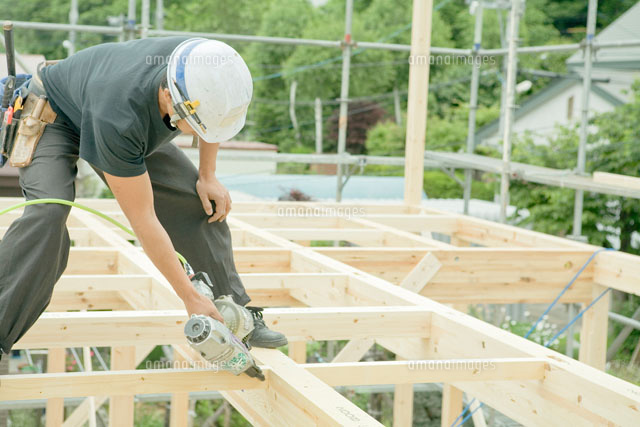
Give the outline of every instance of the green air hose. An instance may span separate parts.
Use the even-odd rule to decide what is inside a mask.
[[[63,199],[49,198],[45,198],[41,199],[36,199],[23,202],[13,205],[2,210],[0,210],[0,215],[2,215],[16,209],[30,205],[41,204],[60,204],[78,208],[86,211],[98,216],[99,217],[106,220],[135,238],[137,238],[134,232],[126,226],[113,218],[97,210],[81,204]],[[187,261],[181,254],[176,251],[176,255],[186,269],[190,269]]]

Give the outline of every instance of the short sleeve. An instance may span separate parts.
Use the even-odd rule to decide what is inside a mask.
[[[82,125],[81,132],[80,157],[99,169],[111,175],[122,177],[140,176],[147,171],[144,161],[145,146],[143,137],[131,127],[120,130],[107,121],[95,121],[89,126]],[[92,135],[85,134],[88,130]]]

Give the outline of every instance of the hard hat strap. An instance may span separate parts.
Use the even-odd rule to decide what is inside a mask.
[[[192,116],[196,123],[199,125],[203,132],[206,132],[206,126],[202,122],[197,114],[196,109],[201,103],[197,100],[191,101],[186,98],[180,87],[175,80],[172,81],[177,89],[182,101],[177,103],[173,104],[174,114],[170,118],[172,126],[176,127],[176,122],[182,119],[186,119],[187,117]]]

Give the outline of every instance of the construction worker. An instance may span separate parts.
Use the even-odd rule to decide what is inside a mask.
[[[215,295],[231,295],[237,304],[246,305],[249,301],[234,264],[230,231],[225,220],[233,204],[228,192],[215,175],[218,143],[231,139],[243,128],[252,93],[252,79],[246,63],[233,48],[222,42],[198,38],[169,37],[140,39],[121,43],[108,43],[85,49],[58,63],[40,68],[29,84],[30,96],[46,95],[57,118],[46,126],[29,165],[20,169],[20,183],[25,199],[57,198],[74,201],[77,158],[85,159],[107,183],[133,228],[145,252],[181,298],[189,314],[202,314],[224,321],[214,304],[196,291],[175,254],[177,249],[196,270],[208,273],[214,283]],[[58,204],[41,204],[26,207],[22,216],[11,224],[0,244],[0,353],[6,353],[35,322],[49,303],[54,286],[67,266],[70,242],[66,222],[70,207]],[[256,327],[249,341],[252,346],[273,348],[287,344],[286,336],[265,327],[260,307],[247,307],[253,314]],[[198,170],[171,140],[181,133],[198,137],[200,157]]]

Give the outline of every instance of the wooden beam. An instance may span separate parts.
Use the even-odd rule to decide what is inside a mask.
[[[401,231],[416,233],[429,232],[449,235],[456,232],[458,228],[458,220],[448,214],[441,213],[437,214],[423,214],[419,215],[397,214],[368,214],[365,218],[369,221],[385,225]]]
[[[320,378],[331,386],[351,386],[362,385],[435,383],[447,381],[505,381],[528,380],[542,380],[549,367],[548,362],[542,359],[532,358],[497,358],[495,359],[462,359],[440,360],[384,361],[372,362],[338,362],[301,364],[307,371]]]
[[[421,294],[445,303],[480,303],[550,302],[573,277],[591,255],[590,250],[529,248],[438,248],[428,249],[394,248],[316,248],[315,252],[326,255],[359,269],[399,284],[429,251],[443,265]],[[582,302],[590,299],[594,265],[589,265],[560,301],[564,302]]]
[[[188,427],[189,423],[189,394],[186,390],[182,392],[176,392],[172,393],[170,403],[170,427]],[[187,360],[179,352],[175,351],[173,356],[175,362],[182,362]]]
[[[407,127],[405,149],[405,178],[404,201],[406,205],[419,205],[422,197],[423,189],[425,137],[427,114],[428,87],[429,79],[432,10],[433,6],[433,0],[413,0],[413,9],[410,64],[409,75],[409,91],[407,110]]]
[[[593,180],[596,182],[626,187],[631,189],[640,190],[640,178],[636,177],[597,171],[593,173]]]
[[[424,247],[451,247],[451,245],[433,238],[411,233],[403,230],[399,230],[395,228],[366,219],[360,218],[353,218],[349,221],[353,223],[376,230],[384,236],[385,246]]]
[[[579,360],[584,363],[600,370],[605,371],[608,329],[608,314],[610,306],[611,294],[612,293],[608,292],[587,311],[583,314],[580,335],[580,339]],[[592,288],[593,301],[604,292],[607,288],[600,285],[594,284]]]
[[[413,427],[413,414],[414,392],[413,384],[396,384],[394,388],[393,407],[393,427]],[[402,357],[396,357],[396,360],[402,360]]]
[[[594,270],[593,281],[605,287],[610,287],[625,292],[640,295],[640,256],[619,252],[610,251],[604,252],[597,255],[593,262],[594,266]]]
[[[69,261],[64,273],[68,275],[73,274],[118,274],[118,255],[117,251],[111,248],[92,248],[72,247],[70,250]]]
[[[172,369],[152,369],[142,370],[95,371],[90,373],[42,374],[25,374],[1,376],[3,386],[0,390],[0,401],[15,400],[93,396],[104,394],[119,395],[132,398],[134,394],[144,394],[222,390],[232,390],[266,388],[268,384],[244,375],[236,376],[225,371]],[[132,406],[117,405],[126,412],[121,413],[123,422],[125,416],[130,420]]]
[[[311,425],[334,426],[354,425],[365,426],[383,426],[381,424],[345,397],[338,393],[323,381],[311,373],[300,367],[292,360],[279,351],[257,348],[252,351],[258,360],[270,367],[269,386],[267,390],[268,402],[274,413],[279,425]]]
[[[64,421],[64,399],[60,398],[52,398],[47,399],[45,416],[46,414],[46,427],[60,427]],[[51,348],[48,350],[47,363],[47,373],[63,373],[66,369],[66,348]]]
[[[91,403],[90,398],[86,398],[79,406],[77,406],[64,422],[63,427],[83,427],[89,418],[91,407]],[[155,347],[156,346],[148,346],[144,347],[136,346],[135,364],[136,366],[140,364]],[[94,397],[94,405],[96,410],[100,408],[103,404],[107,402],[108,398],[109,397],[100,395]]]
[[[375,343],[375,340],[371,338],[366,338],[362,339],[358,339],[350,340],[336,355],[332,360],[332,363],[343,362],[358,362],[367,352]]]
[[[402,287],[416,293],[421,293],[428,283],[436,276],[442,265],[438,259],[429,251],[413,268],[409,273],[402,281],[400,285]]]
[[[441,416],[441,427],[452,427],[457,418],[461,413],[463,409],[463,392],[459,389],[447,383],[448,384],[443,384]]]
[[[150,311],[44,313],[33,327],[15,345],[15,349],[50,347],[53,343],[64,342],[70,346],[77,347],[101,345],[116,346],[158,344],[180,344],[185,342],[183,329],[187,319],[186,312],[182,310],[158,310]],[[421,307],[326,307],[324,308],[304,308],[268,309],[264,311],[264,319],[269,326],[281,331],[293,341],[306,340],[331,340],[385,336],[395,337],[428,336],[430,312]]]
[[[295,341],[293,342],[289,342],[288,347],[288,356],[297,363],[306,363],[307,353],[307,345],[306,341]]]
[[[121,383],[119,389],[112,389],[113,391],[105,394],[110,394],[109,419],[109,424],[113,426],[133,427],[134,423],[134,403],[133,394],[129,394],[130,388]],[[113,347],[111,354],[111,371],[135,369],[135,346],[127,346],[125,347]],[[90,396],[97,392],[101,394],[106,393],[102,387],[98,388],[94,382],[92,393],[87,395]],[[91,378],[92,374],[85,372],[83,378]],[[65,387],[61,381],[59,388]]]

